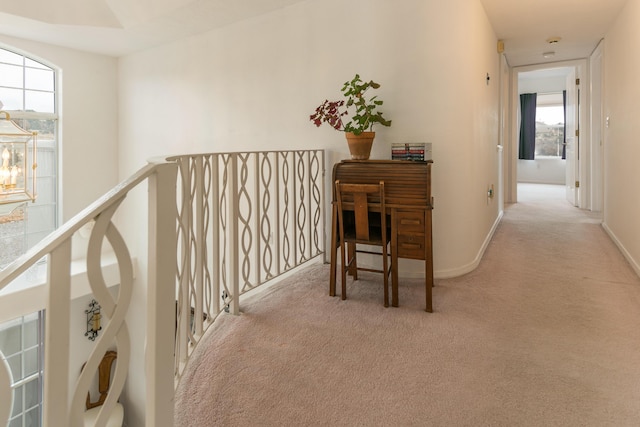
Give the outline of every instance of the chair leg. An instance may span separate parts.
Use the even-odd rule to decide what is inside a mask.
[[[353,278],[353,280],[358,280],[358,269],[357,262],[356,243],[347,243],[348,255],[349,262],[348,265],[349,269],[349,273]]]
[[[330,283],[329,296],[335,296],[336,292],[336,286],[337,252],[338,248],[337,239],[337,215],[336,208],[334,205],[332,215],[332,233],[330,250],[331,250],[330,277]]]
[[[342,240],[340,245],[341,259],[341,299],[344,300],[346,299],[346,274],[348,266],[346,262],[345,244]]]
[[[336,296],[336,284],[337,264],[336,266],[337,260],[337,253],[339,248],[335,247],[332,247],[331,252],[330,276],[330,283],[329,296]]]
[[[382,273],[384,276],[383,282],[384,284],[384,306],[389,308],[389,274],[388,276],[389,268],[389,261],[387,258],[387,247],[383,244],[382,255]]]

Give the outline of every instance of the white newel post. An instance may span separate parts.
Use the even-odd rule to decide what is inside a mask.
[[[172,427],[174,418],[174,343],[175,321],[176,257],[176,220],[177,216],[176,197],[177,165],[173,163],[159,165],[156,173],[149,178],[149,206],[148,289],[146,363],[146,427]]]
[[[45,336],[44,381],[43,414],[43,425],[47,427],[70,426],[69,410],[70,406],[69,391],[69,367],[70,329],[71,242],[70,238],[51,252],[48,261],[48,292],[46,309]]]

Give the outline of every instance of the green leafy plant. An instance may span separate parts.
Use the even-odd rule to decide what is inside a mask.
[[[345,82],[341,90],[345,100],[331,101],[325,100],[315,111],[309,118],[318,127],[323,123],[327,123],[336,130],[346,132],[351,132],[356,135],[366,131],[372,131],[375,124],[379,124],[383,126],[391,126],[391,120],[386,120],[378,109],[384,103],[375,96],[367,98],[365,93],[370,89],[378,89],[381,85],[371,80],[365,83],[357,73],[352,80]]]

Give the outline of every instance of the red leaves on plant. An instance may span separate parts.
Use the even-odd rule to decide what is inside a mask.
[[[343,127],[341,117],[347,114],[346,110],[341,113],[340,109],[344,104],[344,100],[336,101],[331,101],[325,100],[320,106],[316,108],[315,113],[310,116],[310,119],[318,128],[324,121],[337,130],[341,131]]]

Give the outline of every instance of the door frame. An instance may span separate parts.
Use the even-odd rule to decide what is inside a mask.
[[[566,156],[565,165],[565,180],[566,198],[568,202],[575,206],[580,206],[581,200],[579,188],[578,182],[585,175],[580,173],[579,162],[580,155],[579,148],[582,141],[578,133],[581,123],[579,116],[581,109],[581,84],[578,84],[578,78],[576,67],[569,67],[569,72],[566,77],[565,82],[566,103],[565,120],[565,152]]]
[[[579,193],[580,208],[590,208],[584,205],[585,200],[591,200],[585,196],[591,193],[591,169],[590,165],[591,159],[590,154],[591,150],[590,113],[590,93],[591,87],[589,77],[588,59],[576,60],[512,67],[510,79],[510,91],[508,111],[509,122],[506,132],[509,136],[504,146],[504,195],[505,203],[516,203],[518,199],[517,194],[517,174],[519,127],[519,89],[518,79],[520,73],[554,68],[575,67],[576,71],[576,77],[580,79],[581,94],[579,116],[580,143],[578,147],[579,162],[575,165],[580,182]]]
[[[588,202],[590,211],[603,212],[604,208],[604,152],[603,147],[605,123],[603,109],[603,104],[604,86],[603,82],[604,70],[604,44],[602,39],[592,53],[589,61],[590,83],[590,101],[589,108],[591,131],[590,135],[591,147],[591,165],[590,169],[591,177],[591,191]]]

